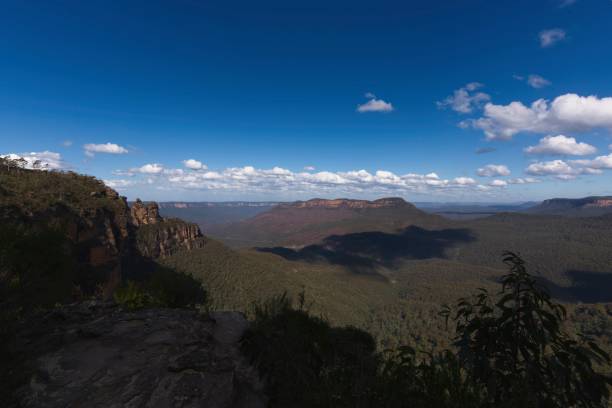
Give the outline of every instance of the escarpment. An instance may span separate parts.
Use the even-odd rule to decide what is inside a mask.
[[[46,231],[57,233],[67,242],[61,243],[75,263],[73,283],[76,291],[88,294],[101,291],[109,295],[130,272],[130,267],[137,258],[166,256],[182,249],[188,250],[204,245],[204,238],[197,225],[188,223],[178,219],[165,219],[161,217],[156,203],[144,204],[139,200],[130,207],[128,200],[96,178],[71,172],[54,172],[0,167],[0,220],[3,234],[10,230],[19,236],[40,236]]]
[[[193,223],[189,223],[175,218],[164,218],[159,215],[159,207],[157,203],[153,202],[145,204],[138,198],[131,208],[131,217],[132,223],[136,228],[136,241],[138,249],[142,255],[153,258],[169,256],[179,250],[184,249],[189,250],[202,247],[205,243],[205,239],[202,234],[198,225]]]

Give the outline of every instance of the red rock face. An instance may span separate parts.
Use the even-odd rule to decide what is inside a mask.
[[[145,225],[156,224],[162,221],[162,218],[159,214],[159,207],[157,203],[153,202],[145,204],[139,199],[137,199],[130,209],[131,217],[131,222],[136,226]]]
[[[593,202],[586,205],[586,207],[592,207],[601,208],[612,207],[612,199],[598,199]]]

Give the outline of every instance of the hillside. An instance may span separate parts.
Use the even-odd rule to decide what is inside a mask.
[[[7,162],[0,166],[0,281],[0,288],[4,300],[28,300],[37,304],[47,304],[96,293],[108,297],[125,281],[144,279],[159,271],[154,258],[169,255],[179,250],[202,247],[204,240],[198,226],[179,220],[160,217],[156,203],[143,204],[139,200],[130,207],[125,198],[96,178],[71,172],[29,170]],[[11,282],[16,279],[22,283],[16,288]]]
[[[443,217],[423,212],[400,198],[384,198],[373,201],[342,199],[330,200],[316,199],[279,205],[250,219],[225,225],[212,226],[208,231],[209,235],[233,247],[276,246],[301,246],[317,242],[329,236],[368,231],[394,231],[412,225],[430,227],[444,225]]]
[[[590,217],[603,215],[612,213],[612,196],[594,196],[577,199],[556,198],[543,201],[542,203],[525,210],[525,212],[532,214],[553,215],[560,215],[570,217]]]

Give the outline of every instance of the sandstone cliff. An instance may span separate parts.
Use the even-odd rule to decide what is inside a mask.
[[[139,200],[130,208],[125,198],[96,178],[71,172],[50,172],[0,167],[0,227],[32,232],[50,230],[60,232],[66,239],[66,252],[70,253],[77,264],[73,283],[78,290],[88,294],[102,290],[107,297],[126,275],[126,264],[143,255],[147,257],[165,256],[180,249],[192,249],[203,245],[204,239],[197,225],[186,223],[178,219],[167,220],[160,217],[158,206],[154,203],[144,204]],[[139,236],[148,238],[146,246],[139,242]]]
[[[136,239],[138,248],[141,254],[145,256],[154,258],[167,256],[179,250],[184,249],[190,250],[204,246],[205,240],[197,224],[187,222],[174,218],[164,218],[159,215],[159,207],[157,203],[153,202],[145,204],[138,198],[135,203],[131,205],[131,215],[132,223],[136,227]]]
[[[157,203],[153,202],[147,203],[146,205],[138,198],[135,203],[131,207],[131,217],[132,223],[136,226],[156,224],[164,220],[162,218],[159,214],[159,207]]]

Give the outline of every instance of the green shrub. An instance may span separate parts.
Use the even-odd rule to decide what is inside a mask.
[[[161,306],[175,308],[194,307],[200,305],[205,305],[207,301],[207,294],[200,282],[195,279],[191,276],[180,272],[176,272],[170,269],[159,266],[157,270],[151,277],[149,281],[146,285],[150,293],[157,301]]]
[[[49,228],[39,227],[19,226],[3,223],[0,227],[0,296],[3,311],[22,309],[26,311],[53,306],[56,303],[65,301],[70,298],[77,266],[72,246],[61,232]]]
[[[593,363],[610,364],[609,356],[593,342],[581,336],[574,338],[564,331],[565,309],[552,301],[549,295],[526,270],[525,262],[517,255],[508,251],[504,256],[504,262],[509,266],[510,272],[502,278],[502,291],[493,299],[485,289],[471,299],[460,299],[453,319],[456,325],[456,345],[459,350],[458,358],[467,375],[472,381],[485,387],[488,403],[494,406],[513,407],[602,407],[609,398],[609,387],[612,383],[611,379],[595,371]],[[445,314],[450,318],[450,309]]]
[[[126,284],[116,289],[115,293],[113,295],[115,302],[129,310],[136,310],[157,305],[157,300],[146,291],[138,284],[132,281],[128,281]]]
[[[333,328],[323,319],[309,315],[307,311],[293,308],[287,295],[283,294],[254,307],[254,322],[245,336],[242,345],[244,351],[258,368],[267,382],[267,392],[271,399],[270,406],[287,407],[316,407],[320,406],[351,407],[356,406],[367,397],[369,383],[368,379],[373,377],[377,366],[374,340],[369,334],[354,328]]]

